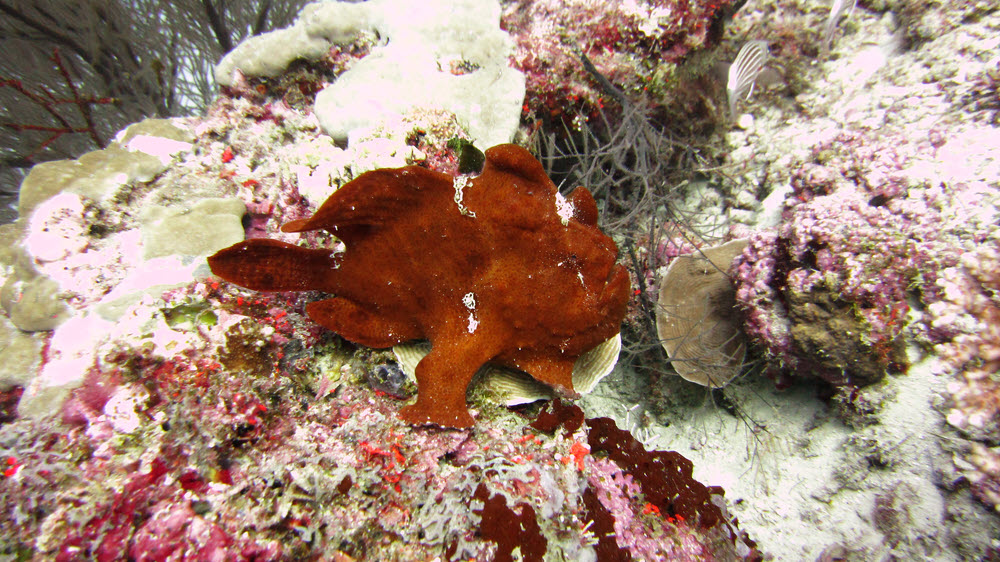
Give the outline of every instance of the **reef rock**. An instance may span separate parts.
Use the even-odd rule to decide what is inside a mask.
[[[319,60],[336,45],[371,45],[370,52],[320,90],[312,109],[323,131],[339,141],[354,143],[366,130],[391,123],[420,108],[449,108],[467,131],[485,146],[510,140],[518,129],[525,92],[525,77],[507,64],[513,48],[512,41],[500,26],[501,7],[497,0],[455,0],[415,3],[408,0],[374,0],[363,2],[314,2],[305,6],[293,26],[249,38],[226,55],[214,70],[218,84],[231,87],[241,76],[279,77],[294,60]]]
[[[468,427],[474,422],[466,407],[466,389],[475,372],[486,363],[519,369],[571,396],[575,394],[572,377],[575,360],[617,333],[625,313],[629,287],[626,270],[615,263],[617,249],[613,241],[597,228],[597,207],[588,190],[580,187],[566,200],[545,174],[541,164],[525,150],[513,145],[500,145],[487,150],[484,171],[476,178],[450,176],[415,166],[366,172],[334,193],[311,218],[289,222],[281,227],[284,232],[328,231],[346,244],[346,252],[305,248],[269,239],[246,240],[208,258],[213,272],[224,279],[255,290],[272,291],[322,290],[337,296],[309,304],[305,310],[312,319],[353,342],[380,349],[408,341],[428,339],[433,350],[417,365],[418,398],[400,412],[409,423],[432,423],[453,427]]]

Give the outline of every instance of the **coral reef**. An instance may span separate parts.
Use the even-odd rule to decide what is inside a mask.
[[[993,325],[998,214],[996,132],[991,126],[997,16],[991,16],[980,25],[956,24],[955,12],[977,9],[969,2],[903,14],[953,34],[903,54],[900,49],[901,36],[926,33],[886,14],[879,20],[864,13],[875,6],[863,3],[848,22],[831,55],[843,59],[822,64],[813,72],[791,65],[792,48],[773,49],[788,67],[802,71],[795,102],[809,108],[808,123],[775,126],[776,115],[788,115],[778,99],[760,113],[759,129],[729,134],[747,143],[733,152],[735,160],[751,164],[745,172],[752,190],[764,172],[781,207],[780,221],[773,229],[755,234],[735,272],[749,332],[786,376],[820,375],[842,388],[825,389],[840,420],[860,434],[886,430],[899,422],[900,410],[918,403],[931,428],[925,453],[948,510],[992,526],[997,523],[971,497],[994,511],[998,501],[996,410],[998,391],[992,381],[998,368],[987,359],[996,343]],[[961,560],[995,556],[995,550],[967,526],[955,525]],[[895,359],[906,344],[911,358],[926,357],[905,374],[866,388],[857,387],[905,365]],[[886,517],[885,499],[876,499],[872,517],[888,528],[912,526],[914,522]],[[871,486],[872,474],[862,474],[860,487]],[[897,458],[890,472],[913,459]],[[760,21],[761,29],[774,30],[776,19],[770,24]],[[893,549],[906,542],[892,537]],[[896,435],[912,435],[909,426]],[[965,54],[953,61],[956,48]]]
[[[957,104],[971,112],[978,118],[994,126],[1000,126],[1000,58],[991,65],[985,68],[980,72],[968,77],[968,81],[961,86],[962,95],[954,95],[953,98]]]
[[[606,544],[633,558],[688,560],[760,558],[728,517],[706,519],[697,515],[721,509],[722,492],[699,485],[684,462],[659,463],[626,433],[604,430],[600,443],[591,441],[578,408],[547,431],[528,429],[525,417],[471,395],[478,425],[465,431],[413,426],[397,419],[402,402],[386,391],[407,395],[391,372],[389,355],[351,347],[312,322],[305,313],[316,293],[255,293],[209,278],[203,256],[152,257],[149,262],[184,264],[168,276],[153,268],[129,285],[113,269],[143,262],[143,227],[157,245],[191,227],[175,209],[195,209],[199,201],[230,197],[245,205],[248,237],[295,240],[277,225],[305,218],[319,202],[369,168],[401,166],[423,157],[398,137],[362,139],[344,150],[323,139],[314,118],[284,100],[290,85],[279,80],[221,97],[206,117],[184,123],[192,145],[157,175],[114,188],[106,206],[83,194],[53,194],[63,210],[80,203],[85,213],[44,213],[65,250],[49,262],[75,314],[49,334],[5,334],[7,359],[29,370],[4,379],[0,417],[0,509],[8,522],[0,530],[4,557],[57,559],[120,559],[347,560],[502,559],[503,553],[593,560]],[[593,227],[595,209],[578,197],[569,225]],[[648,504],[638,494],[641,480],[676,485]],[[489,216],[468,187],[461,203],[480,218]],[[711,505],[676,504],[671,498],[688,490]],[[165,209],[145,223],[139,220],[141,207],[153,204]],[[121,234],[135,241],[134,253],[107,241]],[[447,203],[458,215],[453,181],[448,177]],[[557,217],[553,190],[542,209]],[[34,397],[14,409],[22,387]],[[23,222],[10,229],[15,243],[23,237]],[[57,273],[67,260],[76,260],[71,275]],[[313,245],[328,241],[322,234],[303,235]],[[629,452],[620,462],[604,457],[613,451]],[[100,249],[102,260],[78,259]],[[27,252],[14,257],[33,264]],[[486,304],[477,298],[477,317]]]
[[[932,327],[943,341],[936,346],[941,362],[939,369],[945,373],[954,373],[954,378],[948,385],[947,422],[968,440],[960,448],[956,463],[961,472],[969,479],[975,495],[989,505],[1000,509],[1000,450],[995,446],[1000,440],[1000,384],[996,378],[1000,368],[1000,235],[994,233],[980,248],[962,255],[959,264],[942,272],[938,284],[942,291],[942,298],[929,306]]]
[[[22,415],[46,415],[79,381],[96,348],[136,326],[130,320],[158,321],[144,315],[119,323],[131,305],[157,299],[163,291],[182,286],[209,273],[203,257],[244,237],[240,217],[244,208],[247,237],[289,237],[278,230],[280,223],[302,218],[342,184],[369,169],[410,164],[432,158],[445,169],[456,165],[456,155],[445,146],[447,139],[465,135],[448,112],[415,112],[393,129],[379,129],[358,137],[349,148],[340,148],[320,132],[315,116],[301,107],[288,92],[309,92],[311,71],[301,69],[292,75],[242,88],[228,88],[201,119],[142,122],[124,130],[110,148],[70,161],[48,163],[33,170],[21,191],[21,219],[2,228],[5,245],[2,255],[4,288],[0,300],[17,328],[25,330],[52,330],[51,349],[38,377],[32,368],[19,376],[28,379],[20,409]],[[427,155],[415,147],[427,147]]]
[[[412,423],[430,422],[449,427],[468,427],[474,423],[465,406],[466,387],[479,367],[488,361],[524,371],[538,380],[573,394],[572,369],[578,357],[618,333],[628,297],[628,280],[623,267],[615,265],[617,247],[596,227],[597,207],[586,188],[578,188],[568,200],[561,196],[531,154],[516,145],[501,145],[487,150],[484,170],[477,178],[452,177],[417,167],[369,171],[336,191],[311,218],[284,224],[283,232],[327,231],[346,244],[346,250],[308,249],[263,238],[239,243],[208,258],[213,272],[223,278],[254,290],[275,291],[323,290],[338,297],[311,303],[307,310],[311,318],[351,341],[378,349],[417,339],[429,339],[433,349],[416,367],[418,402],[401,410],[401,417]]]
[[[927,147],[892,143],[862,133],[844,133],[812,148],[810,161],[801,166],[791,179],[792,192],[782,212],[783,221],[776,231],[758,232],[734,265],[737,299],[745,312],[748,335],[764,346],[770,358],[784,369],[813,374],[835,385],[864,385],[878,380],[888,371],[902,371],[906,364],[902,346],[902,331],[909,322],[911,294],[930,304],[939,298],[940,291],[935,282],[940,271],[955,264],[971,231],[975,242],[988,232],[989,217],[968,206],[970,201],[987,200],[991,197],[983,184],[959,183],[946,190],[906,174],[903,169],[920,159]]]
[[[699,3],[679,2],[671,0],[616,1],[597,3],[580,0],[512,0],[504,3],[501,25],[512,37],[516,45],[512,60],[525,75],[527,88],[524,110],[531,118],[577,124],[595,116],[606,103],[620,103],[586,71],[580,59],[581,53],[589,58],[598,72],[627,95],[657,97],[681,80],[680,63],[693,52],[718,40],[725,11],[735,3],[728,0]]]
[[[593,559],[595,545],[612,542],[636,560],[759,560],[759,555],[721,508],[721,490],[704,487],[691,477],[691,465],[678,455],[648,452],[608,420],[584,420],[576,407],[556,405],[549,422],[530,430],[521,415],[498,409],[474,429],[454,430],[412,426],[395,418],[398,400],[364,386],[366,364],[343,345],[310,331],[303,300],[287,294],[263,298],[227,286],[199,284],[174,296],[198,295],[220,312],[215,324],[188,327],[185,332],[220,343],[166,354],[139,343],[122,342],[99,360],[62,410],[63,427],[21,418],[0,426],[0,456],[9,464],[0,482],[0,507],[9,523],[0,532],[6,554],[68,560],[84,557],[98,560],[221,557],[236,560],[356,559],[387,560],[457,559],[502,560],[516,549],[530,561],[548,554],[574,559]],[[590,522],[598,517],[608,525],[598,537]],[[313,357],[304,363],[295,358],[304,352]]]
[[[512,140],[519,125],[519,112],[524,93],[524,76],[507,65],[507,55],[511,51],[510,38],[498,27],[500,10],[496,1],[468,0],[414,4],[406,0],[375,0],[363,3],[339,2],[312,3],[305,8],[293,26],[247,39],[222,59],[214,72],[219,85],[230,86],[248,77],[278,77],[295,59],[320,60],[331,51],[359,41],[372,47],[336,76],[335,80],[315,92],[313,110],[323,131],[338,141],[352,141],[372,128],[391,123],[416,110],[447,110],[455,114],[472,137],[486,147]]]
[[[986,412],[997,394],[976,361],[939,363],[937,356],[956,334],[969,332],[959,340],[988,354],[990,331],[977,319],[992,292],[987,277],[963,272],[962,262],[985,257],[998,223],[998,137],[992,125],[990,72],[995,65],[1000,16],[990,7],[967,21],[954,15],[984,10],[983,3],[963,2],[940,6],[907,2],[861,3],[839,26],[829,53],[821,52],[820,32],[829,7],[794,1],[749,5],[733,19],[722,47],[732,53],[746,40],[765,40],[787,84],[755,95],[739,125],[724,133],[730,148],[722,172],[735,182],[721,181],[726,204],[741,211],[728,216],[758,229],[737,272],[750,328],[776,372],[786,360],[779,386],[749,376],[721,391],[686,399],[675,377],[659,377],[656,387],[613,378],[626,406],[613,409],[585,398],[601,416],[614,414],[647,440],[691,457],[709,481],[723,483],[744,525],[753,520],[756,538],[781,560],[922,558],[976,560],[995,558],[998,520],[994,507],[996,443]],[[911,44],[899,8],[937,30]],[[905,345],[910,368],[865,387],[851,385],[883,376]],[[808,380],[816,372],[843,386],[834,388]],[[742,510],[739,497],[754,497],[755,506]],[[655,245],[645,242],[645,257],[652,265]],[[939,411],[964,428],[956,431]],[[735,460],[744,446],[753,453]],[[763,496],[774,498],[768,506],[759,505]],[[963,418],[984,424],[985,433]],[[845,367],[872,374],[859,377]]]
[[[985,2],[865,1],[837,25],[830,52],[821,49],[827,8],[799,0],[767,3],[724,2],[477,1],[414,3],[382,0],[315,6],[290,33],[240,47],[265,71],[219,69],[229,81],[204,117],[142,123],[120,134],[108,150],[37,168],[23,188],[18,222],[0,228],[0,503],[0,559],[453,560],[759,560],[732,514],[775,560],[892,559],[980,560],[998,558],[1000,471],[997,371],[1000,138],[996,134],[996,51],[1000,14]],[[212,278],[204,256],[244,237],[314,247],[344,258],[351,250],[323,232],[285,233],[280,225],[307,220],[326,199],[370,170],[416,165],[449,176],[444,202],[452,212],[489,213],[473,205],[467,183],[457,203],[452,175],[470,173],[456,148],[510,138],[521,113],[531,140],[558,146],[539,155],[556,183],[591,187],[605,232],[618,244],[637,281],[623,332],[625,348],[651,350],[638,370],[619,368],[574,406],[498,405],[484,380],[463,381],[461,407],[476,423],[460,430],[407,424],[397,414],[415,392],[388,352],[354,346],[314,323],[306,310],[323,298],[317,291],[257,293]],[[667,376],[651,322],[664,266],[681,254],[745,235],[737,220],[757,228],[734,273],[750,334],[784,376],[821,376],[836,385],[777,385],[750,375],[713,392]],[[707,77],[713,62],[752,40],[765,40],[783,87],[756,88],[736,129],[720,128],[725,92]],[[419,69],[400,59],[373,91],[359,77],[400,44],[426,56]],[[492,71],[505,80],[439,103],[410,104],[441,85],[485,84]],[[487,302],[460,290],[453,300],[461,329],[482,318]],[[324,106],[375,120],[322,125]],[[549,291],[535,301],[560,312],[561,291]],[[860,387],[904,366],[903,344],[913,364],[905,374]],[[317,95],[329,87],[344,98],[316,105]],[[522,101],[517,70],[525,72],[532,95]],[[369,99],[387,103],[384,115],[364,103]]]

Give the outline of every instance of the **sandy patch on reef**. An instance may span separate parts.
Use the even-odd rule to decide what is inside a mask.
[[[703,484],[722,486],[740,525],[775,560],[814,560],[841,547],[861,559],[878,560],[890,554],[927,556],[937,560],[960,560],[951,543],[958,528],[944,524],[949,511],[938,477],[951,460],[940,446],[942,418],[932,407],[936,389],[944,386],[932,369],[934,359],[910,348],[912,366],[907,374],[888,378],[877,391],[883,398],[876,423],[859,429],[847,427],[809,383],[778,391],[765,377],[751,376],[726,388],[725,399],[736,408],[724,407],[708,394],[685,387],[670,375],[664,375],[654,392],[642,392],[641,383],[624,384],[644,377],[633,373],[618,373],[581,402],[588,416],[608,416],[629,427],[652,448],[677,451],[694,462],[694,475]],[[648,396],[667,396],[667,408],[642,401]],[[972,533],[971,522],[960,531]]]

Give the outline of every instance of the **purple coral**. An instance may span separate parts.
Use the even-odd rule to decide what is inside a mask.
[[[842,134],[813,148],[810,162],[801,164],[791,177],[792,194],[785,203],[781,225],[774,231],[756,233],[732,271],[749,336],[763,346],[772,362],[789,373],[817,373],[832,384],[862,384],[877,379],[893,365],[905,328],[919,341],[935,348],[937,371],[952,378],[945,389],[947,421],[956,431],[954,464],[970,484],[974,495],[992,508],[1000,504],[1000,451],[994,446],[1000,439],[1000,386],[995,379],[1000,366],[1000,237],[997,226],[995,187],[949,165],[952,161],[965,162],[964,145],[953,145],[932,129],[926,138],[904,138],[860,132]],[[929,181],[921,176],[921,167],[934,160],[946,161],[957,179]]]
[[[926,302],[934,302],[939,292],[935,280],[939,271],[957,262],[959,236],[973,223],[972,216],[942,211],[959,192],[947,193],[939,188],[911,185],[902,171],[915,148],[907,145],[894,146],[858,134],[844,135],[813,148],[813,162],[802,166],[792,177],[793,193],[785,203],[782,225],[774,232],[761,232],[752,236],[747,250],[733,263],[738,302],[745,313],[747,333],[764,347],[775,363],[788,369],[811,370],[832,384],[866,384],[881,378],[887,370],[900,370],[906,364],[901,335],[911,311],[907,298],[914,293]],[[976,190],[966,187],[964,197],[972,197]]]

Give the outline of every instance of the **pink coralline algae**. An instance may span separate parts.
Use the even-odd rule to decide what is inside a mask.
[[[1000,390],[997,380],[1000,362],[1000,230],[997,223],[997,187],[955,171],[947,181],[931,171],[937,159],[950,167],[962,154],[932,129],[927,139],[881,138],[865,133],[844,133],[813,148],[811,162],[801,164],[791,177],[793,192],[785,203],[781,225],[774,231],[756,233],[732,271],[748,335],[764,349],[768,360],[785,375],[817,375],[835,385],[861,385],[880,379],[886,371],[903,366],[902,343],[905,329],[914,341],[934,349],[936,370],[948,381],[941,407],[955,432],[950,439],[955,467],[980,501],[993,508],[1000,506]]]
[[[566,406],[541,417],[533,429],[522,415],[475,400],[473,407],[485,412],[474,428],[455,430],[410,426],[395,416],[402,401],[365,386],[364,374],[388,355],[368,350],[354,351],[327,333],[314,333],[304,313],[305,301],[291,292],[260,295],[220,283],[196,283],[169,296],[177,303],[201,299],[216,312],[216,321],[186,326],[187,334],[206,345],[190,345],[173,353],[126,341],[100,357],[64,407],[62,426],[17,418],[0,426],[0,458],[13,459],[8,475],[0,478],[0,511],[10,523],[0,527],[0,541],[21,554],[58,560],[192,559],[209,560],[503,560],[517,549],[527,561],[553,555],[574,559],[612,550],[647,560],[759,560],[753,545],[724,513],[721,490],[703,486],[691,477],[691,464],[675,453],[646,452],[627,432],[615,429],[611,420],[584,420],[580,409]]]
[[[176,559],[225,560],[276,560],[280,550],[276,542],[265,546],[254,545],[251,541],[232,537],[220,527],[196,514],[192,509],[190,501],[183,498],[181,489],[163,482],[168,467],[159,459],[154,459],[148,471],[131,477],[121,491],[114,494],[110,502],[93,506],[90,519],[65,539],[54,558],[57,561],[73,561],[83,555],[102,562],[123,559],[126,551],[130,560],[145,561]],[[68,524],[72,514],[66,513]]]
[[[1000,235],[994,234],[983,246],[963,255],[959,264],[942,272],[938,282],[943,294],[941,299],[928,307],[933,317],[932,326],[945,340],[935,348],[942,361],[941,370],[955,372],[955,378],[948,385],[947,421],[967,440],[960,450],[960,460],[955,462],[971,484],[973,493],[986,504],[1000,508],[1000,449],[994,445],[1000,440],[1000,382],[997,377],[1000,367]]]
[[[597,514],[610,515],[613,520],[614,536],[605,535],[599,538],[599,545],[612,551],[624,553],[641,560],[711,560],[720,557],[713,544],[735,544],[735,550],[729,554],[741,559],[759,559],[760,555],[754,548],[754,544],[736,531],[736,520],[728,521],[721,488],[705,486],[691,479],[692,463],[676,452],[648,451],[625,431],[617,428],[609,418],[587,420],[589,453],[594,456],[588,458],[592,472],[589,481],[596,493],[597,504],[590,503],[589,516],[595,519],[605,519]],[[673,526],[672,542],[653,538],[644,530],[650,516],[657,520],[662,519]],[[699,529],[705,537],[679,531],[684,529]],[[639,511],[633,500],[639,496],[646,501]]]
[[[526,75],[527,85],[525,112],[537,118],[572,121],[575,116],[586,117],[603,106],[608,97],[582,67],[580,54],[586,54],[600,73],[628,94],[641,94],[648,89],[660,89],[671,76],[675,65],[691,52],[714,41],[713,30],[719,32],[723,8],[733,3],[728,0],[713,0],[706,2],[663,0],[592,2],[584,0],[512,0],[504,3],[501,25],[514,38],[516,45],[513,64]]]
[[[836,139],[813,148],[813,161],[802,165],[792,176],[793,193],[786,202],[781,224],[776,231],[760,232],[751,237],[749,246],[733,265],[738,300],[745,314],[747,334],[763,346],[772,362],[786,372],[811,373],[835,385],[863,385],[879,380],[888,371],[901,371],[906,365],[901,334],[909,321],[911,294],[928,304],[939,299],[938,272],[955,264],[962,249],[961,238],[978,225],[972,203],[984,194],[970,185],[934,186],[912,181],[904,171],[919,150],[902,143],[896,146],[858,134],[842,134]],[[971,238],[975,241],[983,237],[982,231]]]
[[[905,294],[910,281],[918,274],[920,258],[915,242],[898,233],[900,224],[886,209],[871,206],[859,191],[845,188],[796,207],[790,220],[783,225],[778,233],[764,233],[751,238],[750,245],[735,265],[738,286],[737,299],[746,310],[748,334],[759,341],[767,342],[768,351],[788,368],[802,367],[806,358],[811,358],[819,376],[835,384],[862,384],[878,380],[892,363],[900,361],[899,339],[908,311]],[[859,363],[869,358],[875,362]]]

